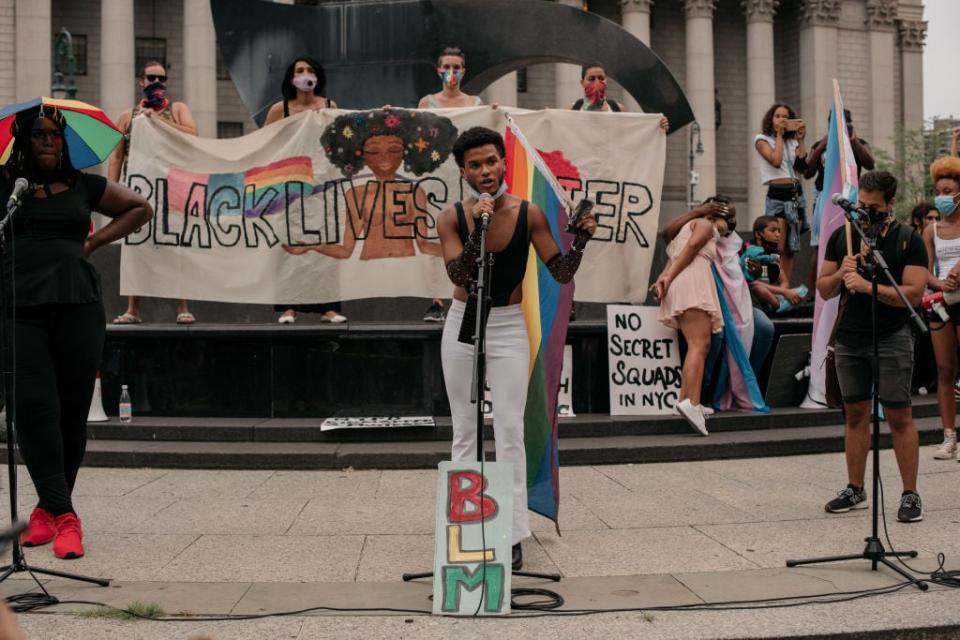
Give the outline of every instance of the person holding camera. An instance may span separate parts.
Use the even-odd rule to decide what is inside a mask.
[[[845,417],[845,445],[848,485],[824,506],[827,513],[841,513],[868,506],[864,484],[866,462],[870,447],[870,427],[873,359],[872,266],[867,248],[854,230],[853,255],[847,254],[847,230],[844,224],[829,237],[817,284],[820,295],[825,299],[842,296],[836,331],[835,360]],[[892,434],[894,450],[904,488],[897,517],[900,522],[915,522],[923,519],[922,503],[917,491],[919,440],[911,409],[911,385],[914,346],[908,312],[894,288],[885,282],[882,274],[878,283],[878,306],[879,382],[877,392]],[[867,212],[867,220],[862,225],[867,236],[875,239],[876,246],[888,264],[890,272],[912,306],[920,304],[927,278],[927,252],[919,233],[898,221],[893,212],[898,180],[887,171],[864,173],[859,186],[859,207]]]
[[[754,139],[755,149],[762,158],[760,179],[767,188],[765,214],[781,221],[781,241],[777,251],[781,256],[781,265],[788,283],[791,279],[794,255],[800,248],[800,236],[806,229],[806,202],[799,178],[807,169],[805,140],[806,125],[788,104],[778,103],[770,107],[762,120],[761,131]]]

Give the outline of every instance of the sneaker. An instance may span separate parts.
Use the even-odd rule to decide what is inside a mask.
[[[321,318],[321,322],[326,323],[338,324],[343,323],[347,321],[347,317],[339,313],[335,312],[331,315],[324,314]]]
[[[898,521],[903,522],[917,522],[923,520],[923,514],[921,498],[917,493],[910,491],[904,491],[901,497],[901,501],[897,516]]]
[[[440,304],[435,302],[427,309],[423,317],[423,322],[431,322],[440,323],[444,321],[445,317],[443,306]]]
[[[31,513],[28,526],[21,536],[21,544],[26,547],[31,547],[44,545],[52,541],[56,533],[54,518],[51,513],[42,508],[36,507]]]
[[[867,495],[865,489],[848,484],[846,488],[838,493],[836,498],[832,500],[825,505],[825,511],[829,513],[844,513],[854,509],[861,509],[867,507]]]
[[[705,425],[705,417],[700,406],[693,405],[688,398],[677,403],[676,408],[681,416],[685,419],[692,428],[703,436],[707,436],[708,432]]]
[[[936,450],[933,457],[938,460],[950,460],[955,458],[957,454],[957,444],[956,433],[955,431],[948,435],[946,433],[943,441]]]
[[[708,417],[714,415],[715,411],[713,408],[706,405],[700,405],[700,409],[704,416]]]
[[[78,516],[71,512],[55,517],[56,535],[53,542],[53,552],[60,559],[74,559],[82,557],[84,553],[82,541],[82,528]]]
[[[292,324],[296,323],[296,313],[285,312],[278,317],[278,324]]]

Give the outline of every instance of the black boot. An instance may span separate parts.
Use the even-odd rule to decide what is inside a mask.
[[[512,548],[512,570],[517,571],[521,570],[523,565],[523,559],[521,543],[515,543]]]

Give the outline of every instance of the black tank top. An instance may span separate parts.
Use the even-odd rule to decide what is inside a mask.
[[[493,307],[509,306],[512,292],[523,280],[528,259],[529,247],[527,216],[528,202],[522,201],[513,235],[505,248],[499,252],[491,253],[493,260],[491,275],[491,298]],[[457,202],[455,206],[458,224],[458,235],[463,243],[467,242],[469,235],[465,213],[461,202]],[[474,279],[477,271],[474,269]]]

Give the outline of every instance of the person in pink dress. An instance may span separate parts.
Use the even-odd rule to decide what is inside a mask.
[[[706,415],[713,412],[701,405],[701,387],[705,362],[709,352],[712,333],[719,333],[724,325],[711,266],[716,253],[716,239],[728,231],[726,217],[722,215],[693,219],[683,226],[679,233],[667,246],[668,264],[652,286],[661,303],[658,318],[661,323],[682,333],[687,344],[687,352],[683,362],[681,386],[677,411],[698,433],[707,436]]]

